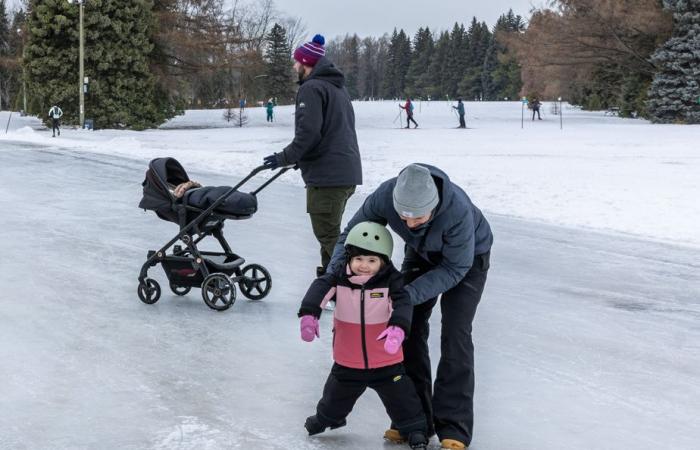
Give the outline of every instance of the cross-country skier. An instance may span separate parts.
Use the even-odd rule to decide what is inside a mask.
[[[56,104],[50,108],[48,115],[52,120],[52,126],[53,136],[51,137],[56,137],[56,131],[60,137],[60,119],[63,115],[63,111]]]
[[[462,99],[458,99],[458,104],[456,107],[452,106],[453,109],[457,110],[457,111],[459,115],[459,128],[466,128],[465,117],[465,108]]]
[[[405,128],[410,128],[410,122],[413,122],[415,124],[415,128],[419,128],[417,123],[414,119],[413,116],[414,106],[410,98],[407,98],[405,104],[403,105],[399,105],[400,108],[405,110],[407,114],[407,124]]]

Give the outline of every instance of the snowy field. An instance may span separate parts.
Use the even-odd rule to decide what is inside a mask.
[[[560,225],[630,234],[700,248],[700,126],[652,125],[645,121],[603,116],[603,112],[585,112],[564,106],[564,129],[560,130],[559,117],[550,114],[550,103],[543,106],[544,121],[533,122],[527,117],[521,130],[521,105],[516,102],[490,103],[466,102],[468,130],[454,129],[458,120],[447,102],[417,102],[416,109],[417,130],[399,130],[397,102],[355,102],[358,137],[364,165],[365,184],[361,191],[366,193],[410,162],[421,161],[439,166],[464,187],[477,205],[487,212]],[[231,128],[223,118],[223,111],[190,111],[164,125],[162,130],[135,132],[106,130],[93,132],[65,130],[60,139],[52,139],[49,133],[22,126],[39,124],[13,120],[10,132],[1,138],[127,157],[144,162],[156,156],[175,156],[189,170],[202,170],[239,177],[261,162],[263,156],[282,149],[293,137],[293,106],[276,108],[276,123],[266,124],[264,108],[247,109],[249,125],[242,129]],[[281,181],[301,185],[300,177],[290,173]],[[7,112],[0,115],[0,123],[6,123]]]
[[[272,293],[260,303],[239,298],[229,311],[216,314],[204,305],[197,289],[182,298],[170,293],[160,266],[150,270],[165,291],[156,305],[141,304],[136,295],[137,275],[147,253],[177,233],[175,226],[137,208],[147,161],[154,156],[176,156],[194,178],[210,185],[233,184],[268,153],[281,149],[292,137],[292,108],[277,108],[278,122],[266,125],[262,109],[249,110],[250,127],[205,129],[207,125],[225,126],[220,112],[191,111],[159,130],[143,132],[66,130],[56,140],[34,119],[14,117],[0,147],[0,224],[5,238],[0,269],[0,449],[294,449],[307,450],[408,448],[381,442],[388,420],[375,393],[362,396],[344,428],[309,439],[302,425],[305,417],[313,413],[330,366],[331,315],[322,316],[321,339],[311,344],[300,341],[296,311],[317,264],[317,249],[304,208],[304,193],[297,173],[287,174],[260,194],[260,210],[251,220],[226,224],[226,237],[246,260],[265,265],[273,275]],[[520,104],[467,104],[469,130],[450,129],[458,122],[445,102],[417,105],[418,130],[399,130],[395,103],[355,104],[367,185],[348,203],[348,215],[355,211],[365,193],[410,161],[434,162],[463,185],[491,222],[495,236],[489,280],[474,323],[477,381],[474,450],[696,450],[700,441],[700,227],[698,127],[658,126],[565,109],[564,131],[545,107],[545,121],[520,125]],[[439,355],[439,311],[432,316],[431,354]]]

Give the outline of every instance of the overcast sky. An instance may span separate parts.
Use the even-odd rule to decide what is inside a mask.
[[[370,36],[379,36],[386,32],[391,33],[395,27],[404,29],[412,37],[419,27],[429,26],[432,31],[450,29],[456,21],[468,25],[474,15],[480,21],[484,21],[492,28],[498,17],[512,8],[515,13],[527,18],[532,5],[541,6],[544,0],[368,0],[345,0],[341,1],[323,0],[274,0],[277,9],[292,16],[301,17],[306,24],[309,38],[318,32],[329,38],[341,35],[356,33],[361,37]]]
[[[395,27],[399,29],[403,28],[412,37],[419,27],[427,26],[434,31],[450,29],[456,21],[467,25],[475,15],[479,21],[485,21],[491,28],[499,16],[512,8],[515,13],[528,19],[530,9],[534,6],[541,7],[547,0],[319,0],[274,0],[277,9],[287,15],[301,18],[306,25],[309,39],[318,32],[329,38],[346,34],[357,33],[360,37],[371,36],[379,36],[385,33],[391,33]],[[19,0],[7,0],[8,8],[17,7]],[[246,0],[251,3],[256,0]]]

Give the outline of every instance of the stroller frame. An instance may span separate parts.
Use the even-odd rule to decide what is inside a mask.
[[[250,264],[242,268],[245,259],[233,252],[223,234],[223,222],[229,218],[243,218],[216,213],[215,209],[249,180],[268,168],[262,165],[252,170],[248,175],[218,198],[206,209],[197,208],[186,204],[174,204],[173,209],[178,215],[180,223],[180,232],[158,250],[149,250],[139,275],[138,296],[146,304],[154,304],[160,299],[161,289],[159,283],[148,276],[148,269],[161,263],[169,280],[171,290],[178,295],[185,295],[194,287],[201,287],[203,300],[211,308],[218,311],[227,310],[235,301],[237,284],[245,296],[252,300],[260,300],[268,294],[271,287],[271,276],[265,268],[257,264]],[[222,246],[223,252],[202,251],[198,249],[197,244],[211,234]],[[250,194],[255,196],[266,187],[292,167],[283,168]],[[176,267],[190,267],[186,276],[175,276],[176,270],[168,270]],[[185,224],[188,212],[197,212],[197,216]],[[186,246],[175,245],[178,240]],[[166,253],[173,246],[172,254]]]

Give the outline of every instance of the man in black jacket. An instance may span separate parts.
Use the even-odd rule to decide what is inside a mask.
[[[405,255],[401,270],[404,275],[405,291],[414,307],[411,332],[403,347],[406,371],[414,383],[429,422],[429,434],[437,433],[443,449],[463,449],[471,443],[473,428],[474,352],[472,337],[472,324],[486,281],[493,238],[488,222],[462,189],[450,181],[449,177],[438,168],[423,164],[410,164],[396,177],[384,182],[367,198],[339,237],[328,271],[332,271],[343,262],[344,244],[348,231],[358,222],[371,221],[387,225],[405,241]],[[433,390],[430,359],[428,350],[429,318],[441,294],[441,353]],[[393,425],[385,434],[386,439],[398,441],[404,438]]]
[[[342,216],[348,199],[354,192],[357,185],[362,184],[362,172],[360,155],[355,129],[355,118],[351,100],[345,86],[344,75],[325,57],[324,38],[317,34],[311,42],[306,43],[294,51],[295,69],[299,76],[300,87],[296,96],[295,138],[283,151],[264,158],[264,165],[274,170],[278,167],[296,164],[300,170],[307,189],[307,212],[310,216],[313,231],[321,247],[321,265],[317,269],[317,275],[325,274],[339,234]]]

